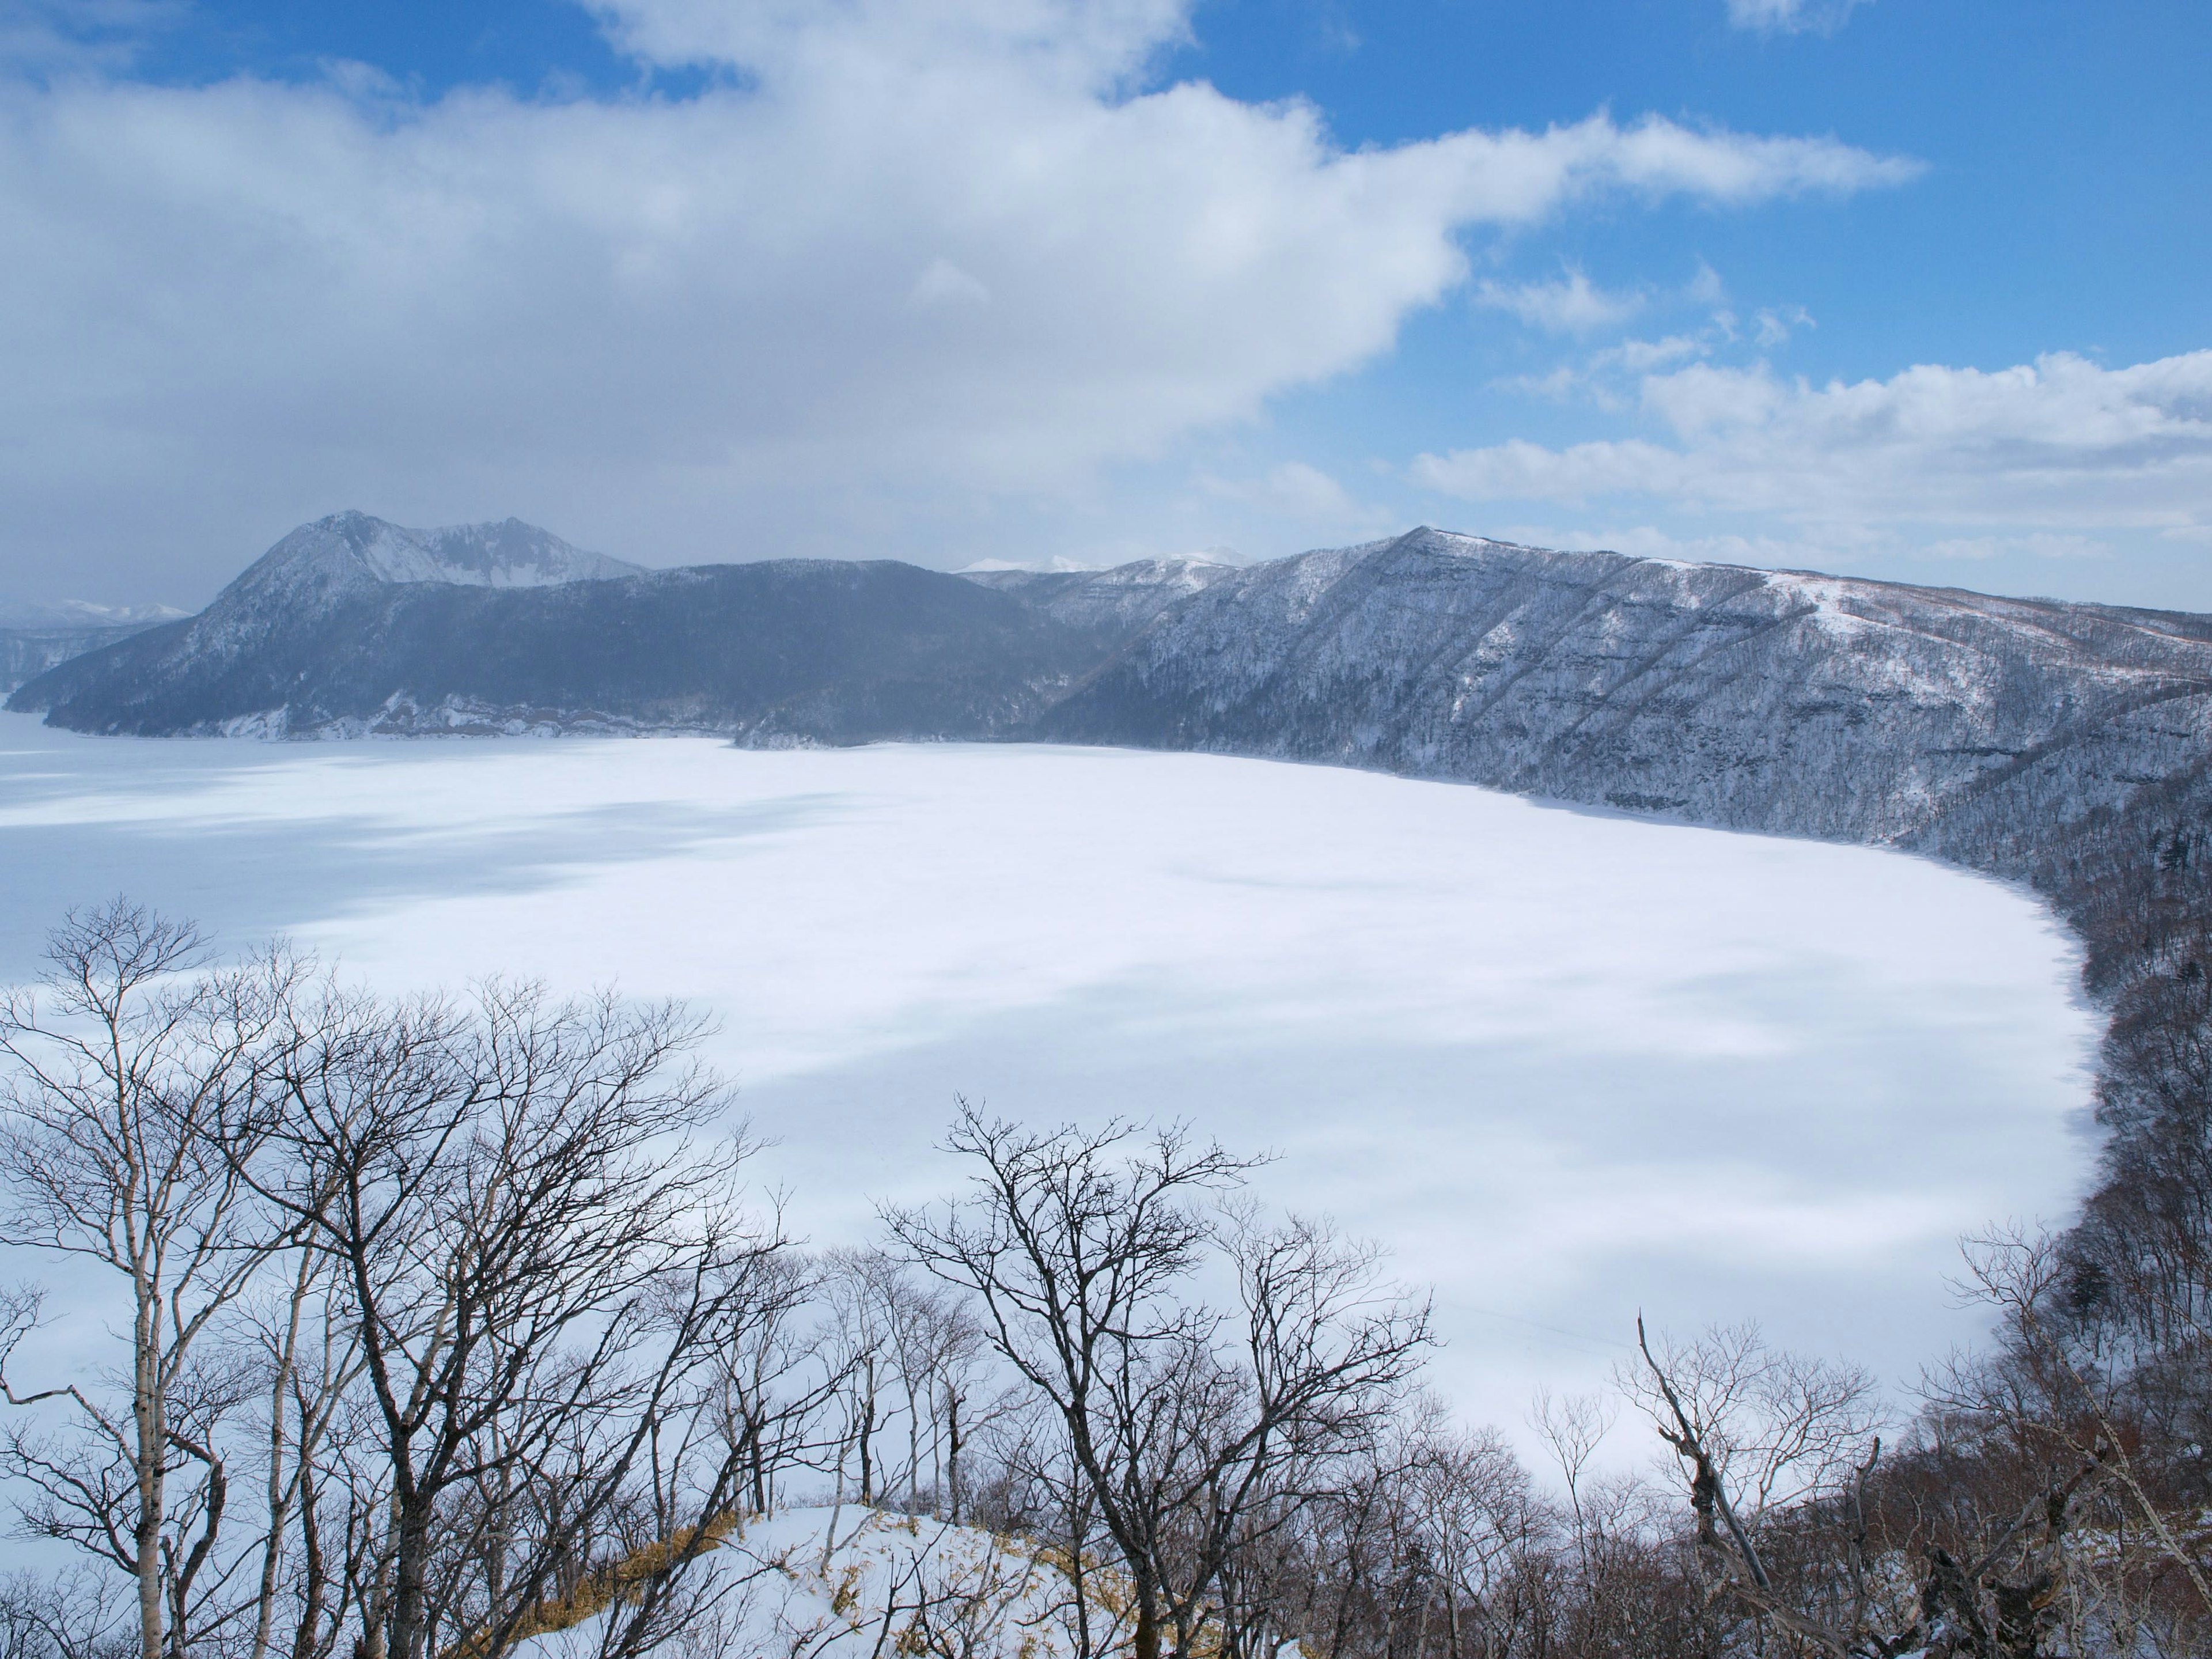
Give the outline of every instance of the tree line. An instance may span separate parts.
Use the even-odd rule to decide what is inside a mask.
[[[1547,1467],[1528,1468],[1499,1433],[1464,1428],[1423,1386],[1430,1315],[1366,1244],[1254,1201],[1251,1159],[1170,1123],[1026,1127],[963,1103],[944,1138],[968,1180],[938,1204],[886,1210],[868,1247],[806,1250],[747,1182],[753,1153],[686,1010],[493,982],[466,996],[379,997],[281,946],[222,962],[192,928],[124,902],[75,915],[52,936],[45,979],[0,1004],[2,1237],[46,1261],[70,1303],[108,1316],[96,1335],[28,1285],[0,1296],[1,1465],[17,1535],[45,1540],[40,1562],[0,1580],[4,1659],[501,1659],[549,1626],[549,1607],[596,1607],[602,1659],[653,1653],[706,1626],[714,1589],[701,1563],[746,1518],[817,1500],[937,1517],[1023,1540],[1066,1582],[1060,1639],[1079,1657],[1265,1659],[1294,1642],[1312,1659],[1820,1655],[1838,1659],[2207,1652],[2212,1646],[2202,1315],[2205,1175],[2170,1133],[2129,1127],[2202,1103],[2205,1046],[2148,1042],[2156,1063],[2107,1064],[2110,1177],[2074,1234],[1978,1240],[1967,1279],[1998,1340],[1931,1369],[1899,1421],[1859,1370],[1775,1350],[1750,1326],[1638,1340],[1610,1394],[1537,1401],[1530,1422]],[[1629,1474],[1596,1453],[1607,1433],[1638,1436],[1656,1461]],[[972,1634],[911,1638],[913,1651],[973,1652]],[[2113,1054],[2144,1046],[2122,1002]]]

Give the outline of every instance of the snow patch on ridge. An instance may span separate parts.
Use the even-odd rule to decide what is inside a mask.
[[[959,1652],[976,1659],[1073,1659],[1072,1584],[1043,1550],[975,1528],[846,1504],[787,1510],[739,1522],[720,1544],[685,1566],[682,1583],[705,1604],[691,1650],[728,1656],[803,1654],[810,1659],[868,1659],[887,1653]],[[601,1650],[611,1613],[604,1610],[566,1630],[526,1640],[517,1651],[533,1659],[592,1659]],[[1092,1592],[1092,1650],[1109,1656],[1125,1652],[1126,1632]],[[1113,1581],[1115,1575],[1094,1568],[1094,1582]]]

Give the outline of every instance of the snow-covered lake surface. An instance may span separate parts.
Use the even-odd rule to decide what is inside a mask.
[[[8,715],[0,732],[0,975],[21,979],[64,908],[123,891],[202,921],[234,945],[282,931],[392,989],[507,971],[693,1000],[721,1020],[714,1057],[737,1079],[796,1228],[821,1243],[861,1236],[877,1201],[930,1196],[954,1177],[932,1148],[959,1092],[1019,1119],[1183,1116],[1236,1147],[1279,1152],[1261,1193],[1386,1241],[1403,1275],[1437,1289],[1440,1383],[1469,1415],[1517,1429],[1530,1389],[1594,1387],[1623,1352],[1638,1308],[1668,1326],[1755,1316],[1790,1343],[1855,1356],[1895,1379],[1977,1328],[1946,1292],[1960,1234],[1996,1219],[2063,1218],[2092,1155],[2081,1123],[2094,1017],[2074,999],[2075,955],[2060,929],[2023,894],[1900,854],[1645,823],[1443,784],[1223,757],[1032,747],[938,746],[760,753],[701,740],[463,740],[312,745],[76,738]]]

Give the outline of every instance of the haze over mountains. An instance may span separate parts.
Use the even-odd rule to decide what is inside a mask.
[[[188,613],[167,605],[123,607],[71,600],[52,605],[21,605],[0,607],[0,688],[10,690],[49,667],[161,622],[181,618]]]
[[[1976,864],[2008,863],[2022,823],[2072,821],[2195,767],[2212,732],[2212,618],[1596,553],[1561,553],[1431,531],[1241,568],[1192,560],[1146,561],[1103,572],[934,572],[894,562],[779,561],[644,572],[517,522],[419,532],[344,513],[293,532],[194,617],[151,627],[53,667],[20,688],[9,703],[78,731],[154,734],[252,731],[280,735],[664,728],[726,732],[749,744],[1020,738],[1267,756],[1378,768],[1744,828],[1911,844]]]

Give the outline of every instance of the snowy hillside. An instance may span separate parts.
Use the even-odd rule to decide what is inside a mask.
[[[1130,632],[1175,605],[1233,573],[1234,567],[1195,557],[1143,560],[1103,570],[1075,572],[972,568],[959,574],[970,580],[1013,596],[1055,619],[1081,626],[1114,626]]]
[[[1911,844],[1972,858],[2032,822],[2072,819],[2196,758],[2212,743],[2212,619],[1728,567],[1548,551],[1423,529],[1387,544],[1321,552],[1223,575],[1155,624],[1042,721],[1042,734],[1064,738],[1321,760],[1442,777],[1732,826]]]
[[[1095,1592],[1089,1599],[1090,1644],[1079,1647],[1073,1628],[1079,1610],[1069,1579],[1043,1553],[975,1528],[849,1505],[787,1510],[737,1527],[682,1571],[677,1595],[705,1609],[687,1648],[712,1659],[872,1659],[897,1654],[963,1654],[971,1659],[1068,1659],[1079,1651],[1106,1657],[1125,1650],[1116,1620]],[[563,1630],[531,1638],[517,1651],[531,1659],[592,1659],[602,1651],[611,1623],[635,1614],[617,1602]]]

